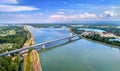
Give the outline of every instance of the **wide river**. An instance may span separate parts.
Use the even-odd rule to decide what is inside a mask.
[[[84,39],[80,39],[72,42],[66,43],[65,43],[61,45],[52,47],[46,48],[43,50],[38,50],[41,61],[43,71],[120,71],[120,50],[117,48],[112,47],[108,46],[93,42]],[[34,37],[35,42],[36,44],[51,40],[52,40],[63,37],[67,36],[71,36],[71,33],[65,28],[34,28],[30,26],[29,27],[29,28]],[[52,43],[51,45],[53,45]]]

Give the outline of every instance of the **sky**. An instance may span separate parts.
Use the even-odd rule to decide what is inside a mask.
[[[120,0],[0,0],[0,23],[54,23],[63,22],[61,23],[68,22],[73,22],[90,21],[120,21]]]

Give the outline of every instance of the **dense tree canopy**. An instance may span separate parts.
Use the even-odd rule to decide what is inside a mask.
[[[20,60],[18,56],[14,61],[13,61],[11,57],[7,56],[5,57],[0,57],[0,71],[18,71],[19,65]]]
[[[28,37],[27,36],[28,32],[25,30],[23,26],[5,26],[7,27],[3,26],[5,27],[0,27],[0,31],[15,30],[16,32],[14,35],[0,36],[0,44],[11,43],[13,44],[12,48],[8,49],[4,48],[4,50],[0,50],[0,54],[1,53],[8,51],[17,49],[22,47],[24,43],[27,39]],[[20,62],[20,57],[18,56],[13,60],[12,61],[12,56],[7,56],[5,57],[0,57],[0,71],[18,71],[19,66]]]
[[[120,46],[120,42],[118,41],[109,41],[110,38],[108,37],[109,38],[105,37],[101,37],[97,34],[93,34],[95,35],[88,35],[85,37],[93,40],[102,42],[113,45]]]

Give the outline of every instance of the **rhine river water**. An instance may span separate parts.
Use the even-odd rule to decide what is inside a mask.
[[[120,71],[120,50],[117,48],[112,47],[108,46],[93,42],[84,39],[80,39],[75,41],[67,43],[57,46],[47,48],[43,50],[38,50],[41,61],[43,71]],[[49,40],[53,40],[59,38],[67,36],[71,36],[71,33],[65,28],[34,28],[30,26],[29,28],[34,37],[35,42],[36,44],[44,42]]]

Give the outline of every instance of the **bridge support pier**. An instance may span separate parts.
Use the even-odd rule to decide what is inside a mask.
[[[69,38],[69,42],[73,41],[72,40],[72,38]]]
[[[40,48],[44,49],[45,47],[45,45],[41,45],[43,46]]]
[[[79,38],[80,39],[81,39],[80,35]]]

